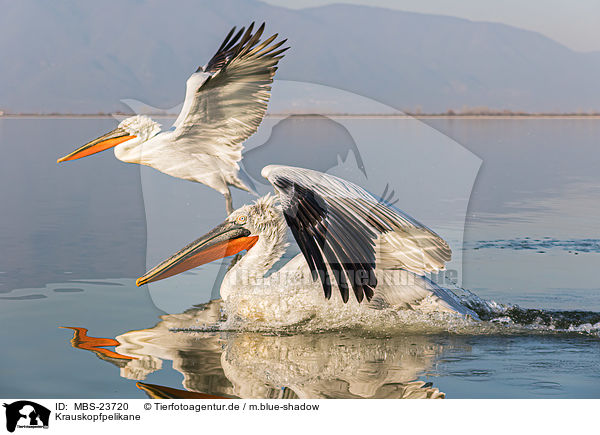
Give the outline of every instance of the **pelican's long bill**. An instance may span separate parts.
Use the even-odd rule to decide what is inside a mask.
[[[135,135],[131,135],[125,130],[121,128],[116,128],[116,129],[96,139],[91,141],[67,155],[57,160],[58,163],[65,161],[73,160],[88,156],[105,150],[113,147],[121,143],[136,137]]]
[[[250,236],[250,231],[242,226],[232,222],[226,221],[206,234],[179,251],[136,280],[136,285],[139,286],[170,277],[196,267],[213,261],[222,258],[236,254],[242,251],[251,249],[258,240],[258,236]]]

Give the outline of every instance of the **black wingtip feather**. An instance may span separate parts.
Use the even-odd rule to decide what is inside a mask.
[[[381,216],[365,216],[346,202],[343,198],[324,198],[309,186],[304,186],[284,176],[268,178],[285,197],[284,214],[295,238],[308,264],[314,279],[319,276],[326,298],[331,296],[331,272],[334,276],[343,302],[347,303],[349,299],[349,290],[351,286],[357,302],[369,301],[373,298],[377,282],[375,275],[376,264],[374,246],[377,235],[372,229],[358,221],[366,219],[373,225],[382,226]]]
[[[221,51],[226,45],[231,37],[234,33],[236,29],[236,26],[234,26],[227,35],[221,45],[218,49],[217,52]]]
[[[365,299],[369,300],[373,297],[376,280],[374,279],[375,261],[372,238],[376,235],[372,232],[352,231],[344,227],[344,223],[354,227],[356,222],[341,209],[332,207],[312,190],[283,177],[273,180],[274,187],[284,192],[292,199],[284,211],[285,218],[309,266],[313,279],[320,278],[326,299],[331,297],[331,280],[329,268],[333,274],[344,303],[348,303],[350,286],[359,304]]]
[[[287,41],[287,39],[268,46],[278,37],[278,33],[273,35],[261,43],[260,38],[262,37],[266,24],[264,21],[254,33],[255,22],[252,22],[248,28],[243,27],[235,34],[236,27],[231,29],[215,54],[209,61],[205,68],[199,67],[196,72],[206,71],[207,72],[215,73],[224,68],[234,59],[238,57],[255,56],[261,58],[267,56],[276,64],[281,57],[276,57],[281,55],[288,47],[282,50],[274,51]]]

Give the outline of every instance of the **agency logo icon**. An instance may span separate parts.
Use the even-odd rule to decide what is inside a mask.
[[[22,400],[8,404],[4,404],[6,416],[6,427],[9,432],[14,432],[16,428],[48,428],[50,415],[51,411],[45,407],[32,401]]]

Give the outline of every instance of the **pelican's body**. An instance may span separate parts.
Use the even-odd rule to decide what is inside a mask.
[[[174,177],[204,184],[214,189],[226,197],[229,208],[230,197],[230,185],[248,192],[248,188],[238,176],[239,167],[237,163],[241,158],[242,147],[241,143],[229,152],[195,153],[186,148],[174,145],[177,141],[175,130],[161,131],[157,124],[145,115],[126,119],[120,128],[127,128],[138,132],[145,129],[149,132],[145,141],[134,139],[116,146],[114,152],[116,158],[124,162],[145,165]],[[135,129],[130,126],[135,123]],[[228,208],[228,213],[234,210]]]
[[[160,125],[146,116],[138,115],[123,120],[116,129],[89,143],[62,158],[58,162],[77,159],[114,147],[115,156],[121,161],[149,166],[169,175],[209,186],[225,196],[228,215],[233,209],[229,186],[250,191],[238,176],[239,168],[238,163],[242,157],[243,142],[256,131],[266,111],[274,75],[279,61],[287,48],[279,49],[285,40],[274,43],[276,34],[261,42],[260,38],[264,29],[264,24],[253,34],[253,24],[247,30],[243,28],[234,36],[235,28],[231,30],[215,54],[204,67],[200,67],[187,81],[186,95],[181,112],[171,128],[163,132]]]
[[[461,305],[454,295],[424,277],[405,270],[386,269],[380,265],[374,269],[378,284],[371,300],[359,302],[356,298],[350,298],[344,303],[338,283],[332,278],[332,299],[325,299],[320,281],[313,280],[311,271],[303,254],[299,253],[276,271],[271,270],[284,254],[288,245],[287,238],[287,227],[283,213],[274,196],[269,195],[259,199],[253,204],[235,211],[231,217],[252,213],[253,218],[267,216],[271,220],[257,231],[258,241],[225,275],[220,291],[231,327],[252,325],[257,326],[281,327],[298,324],[313,319],[320,324],[345,326],[358,323],[382,323],[390,310],[394,311],[406,309],[428,312],[437,311],[476,315]]]
[[[231,255],[245,249],[247,253],[226,273],[220,290],[229,322],[278,327],[297,324],[312,319],[323,319],[330,325],[347,325],[348,318],[367,323],[405,309],[427,312],[436,311],[451,312],[478,317],[475,313],[465,307],[453,293],[440,287],[425,277],[425,273],[441,269],[450,256],[449,247],[439,236],[402,212],[380,202],[361,188],[338,178],[310,170],[280,166],[269,166],[263,169],[263,175],[274,185],[278,196],[268,195],[233,212],[224,223],[157,266],[137,281],[138,285],[165,278],[221,257]],[[288,226],[302,251],[277,271],[271,270],[286,251]]]

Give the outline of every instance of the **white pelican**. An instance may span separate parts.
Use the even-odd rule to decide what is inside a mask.
[[[311,170],[270,164],[262,170],[262,174],[274,187],[278,197],[269,194],[235,211],[221,224],[152,269],[135,282],[138,286],[169,277],[214,260],[235,254],[243,250],[248,251],[226,274],[220,289],[228,319],[253,322],[276,327],[296,324],[315,318],[322,318],[328,322],[344,324],[345,319],[375,316],[404,309],[453,312],[478,318],[476,314],[464,306],[452,292],[440,287],[423,275],[441,269],[452,256],[448,243],[430,229],[394,207],[380,201],[361,187],[336,177]],[[287,226],[291,231],[302,252],[277,271],[266,275],[285,252]],[[350,288],[355,295],[350,300]]]
[[[162,131],[160,125],[146,116],[137,115],[123,120],[116,129],[86,144],[57,161],[60,162],[77,159],[114,147],[115,157],[125,162],[147,165],[171,176],[205,184],[224,195],[228,214],[233,211],[229,185],[249,192],[248,188],[238,177],[243,142],[256,131],[265,113],[270,95],[272,81],[279,61],[289,47],[280,48],[286,40],[273,43],[278,35],[274,35],[261,42],[264,24],[253,34],[253,22],[246,31],[244,27],[235,34],[235,27],[231,30],[215,54],[204,67],[200,67],[188,80],[185,99],[181,112],[170,129]]]

